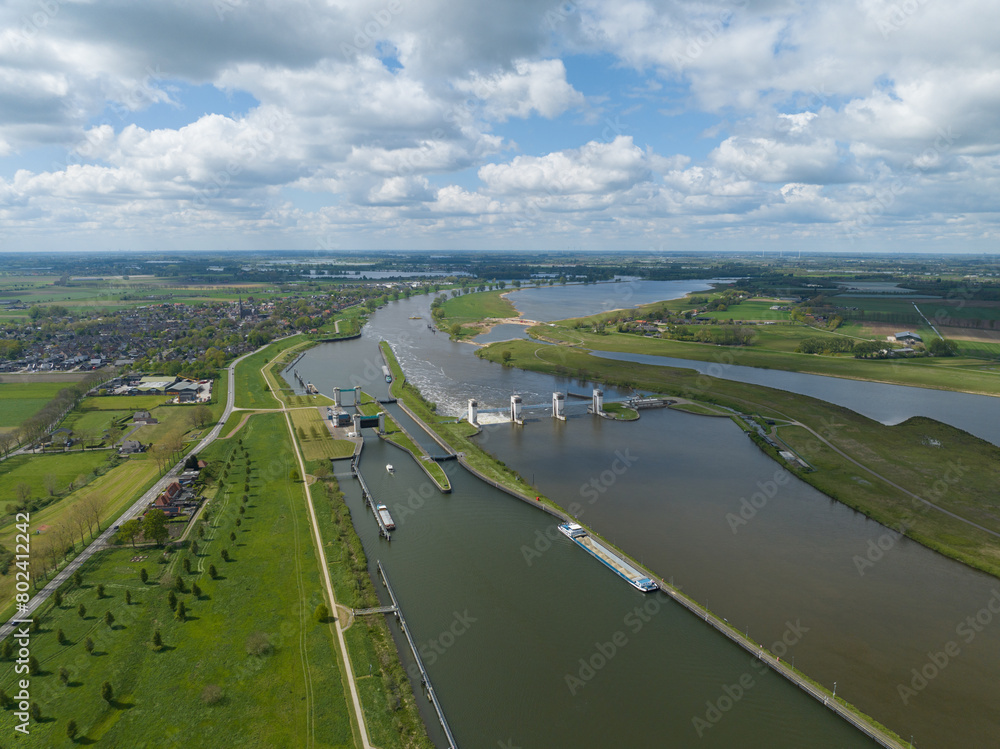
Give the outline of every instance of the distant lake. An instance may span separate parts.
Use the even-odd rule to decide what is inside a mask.
[[[711,283],[724,283],[724,279],[661,281],[631,280],[618,282],[578,285],[559,285],[522,289],[511,293],[508,298],[522,315],[530,320],[543,321],[559,320],[680,298],[690,293],[712,290]]]

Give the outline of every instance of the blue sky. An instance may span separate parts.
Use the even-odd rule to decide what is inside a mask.
[[[647,249],[995,252],[1000,136],[1000,49],[995,43],[1000,7],[984,0],[901,4],[887,0],[803,0],[506,2],[480,6],[448,0],[366,0],[321,4],[300,0],[272,3],[97,0],[93,2],[13,0],[0,13],[0,250],[191,248],[449,248],[558,247]]]

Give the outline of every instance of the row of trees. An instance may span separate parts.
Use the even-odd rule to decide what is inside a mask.
[[[0,433],[0,450],[5,456],[17,446],[39,440],[95,386],[109,375],[103,373],[93,373],[76,383],[61,389],[51,401],[12,432]]]

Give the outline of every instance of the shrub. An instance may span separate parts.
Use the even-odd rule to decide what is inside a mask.
[[[271,652],[272,646],[266,634],[261,631],[255,631],[248,636],[245,645],[247,653],[254,656],[262,656]]]

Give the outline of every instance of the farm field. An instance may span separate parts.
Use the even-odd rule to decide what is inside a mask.
[[[70,519],[79,500],[92,494],[104,500],[101,506],[101,527],[106,528],[125,509],[133,503],[158,477],[156,462],[130,459],[82,488],[31,514],[31,526],[42,533],[32,537],[32,546],[41,552],[50,542],[46,532],[61,524],[73,525]],[[13,579],[11,575],[0,576],[0,601],[4,602],[0,615],[5,618],[13,614]],[[0,544],[12,548],[15,530],[12,517],[8,516],[7,521],[0,529]]]
[[[0,495],[6,503],[14,499],[16,487],[21,484],[27,485],[35,498],[47,496],[48,492],[45,486],[45,478],[50,475],[55,477],[56,492],[64,492],[69,483],[76,480],[78,476],[89,476],[95,468],[107,462],[112,453],[105,451],[78,451],[31,455],[27,454],[17,455],[0,462]]]
[[[786,310],[771,310],[771,306],[788,304],[776,299],[759,299],[755,298],[744,301],[723,311],[718,311],[699,313],[698,317],[708,317],[714,319],[725,320],[784,321],[790,319],[790,312]]]
[[[850,356],[828,356],[794,353],[797,340],[806,337],[836,334],[808,328],[792,328],[795,333],[784,338],[782,332],[768,333],[753,347],[725,347],[708,344],[641,337],[636,335],[612,333],[601,335],[577,329],[558,326],[535,326],[529,331],[550,340],[562,341],[599,350],[646,354],[706,361],[727,361],[734,364],[943,389],[990,394],[1000,393],[1000,380],[995,373],[981,368],[982,361],[965,357],[875,360],[856,359]],[[553,349],[549,357],[553,363],[564,355],[559,349]],[[792,327],[776,325],[766,326],[768,330]]]
[[[191,421],[192,410],[186,407],[164,407],[158,408],[151,412],[151,416],[155,417],[160,423],[142,426],[130,437],[145,444],[156,442],[162,443],[177,439],[182,439],[193,428]]]
[[[160,395],[137,395],[135,396],[101,396],[85,398],[78,408],[85,411],[96,410],[128,411],[133,412],[143,410],[150,410],[167,402],[167,397]]]
[[[35,414],[54,398],[57,393],[68,385],[66,382],[42,382],[20,383],[2,382],[0,386],[0,430],[7,430],[15,428]]]
[[[236,443],[216,443],[205,453],[208,459],[229,464],[233,481],[210,502],[211,513],[197,555],[184,548],[161,563],[162,553],[151,547],[115,550],[101,554],[84,570],[82,586],[67,585],[62,608],[50,608],[31,646],[46,672],[32,679],[35,698],[50,721],[33,726],[32,735],[40,746],[64,745],[66,722],[75,719],[87,744],[98,741],[109,746],[159,746],[179,742],[192,747],[354,746],[353,733],[330,626],[317,621],[312,612],[322,600],[301,486],[289,480],[287,471],[262,471],[256,466],[295,464],[281,415],[254,416],[242,437],[254,467],[248,468]],[[0,685],[11,694],[12,663],[0,666]],[[251,486],[245,514],[239,513],[242,482],[248,475]],[[168,603],[172,592],[188,611],[182,622]],[[110,681],[116,698],[108,704],[101,699],[100,684]],[[0,713],[0,730],[11,731],[13,715]],[[59,667],[69,668],[69,687],[59,683]],[[105,585],[106,598],[97,599],[96,583]],[[162,636],[163,648],[152,646],[155,630]],[[113,628],[103,622],[107,610],[115,617]],[[94,641],[93,655],[83,648],[87,637]],[[58,644],[56,630],[64,630],[67,644]],[[149,572],[149,583],[139,580],[140,567]],[[88,609],[86,619],[76,613],[81,602]],[[215,580],[208,572],[210,563],[219,571]],[[201,596],[191,593],[193,583],[201,588]],[[276,553],[288,563],[273,564]],[[190,573],[180,561],[188,558]],[[126,590],[133,604],[124,603]]]
[[[126,419],[130,422],[125,424],[124,428],[128,430],[134,411],[90,410],[82,411],[77,409],[68,414],[60,423],[58,427],[69,429],[77,434],[86,433],[99,437],[103,432],[111,427],[114,422]]]

